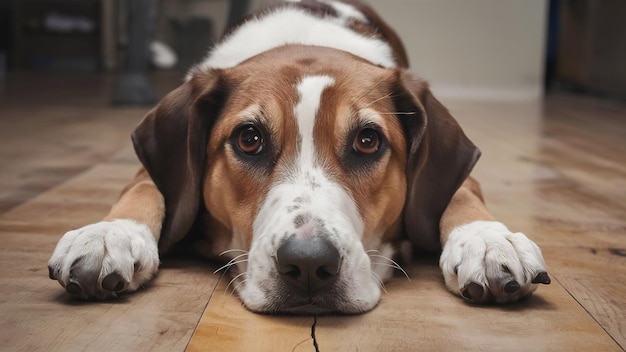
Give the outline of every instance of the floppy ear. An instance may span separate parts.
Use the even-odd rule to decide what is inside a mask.
[[[226,93],[216,71],[197,75],[170,93],[153,109],[149,112],[132,134],[132,138],[136,154],[152,178],[165,200],[165,216],[159,242],[159,250],[163,253],[187,234],[196,219],[201,197],[201,180],[206,158],[207,136],[224,103]]]
[[[407,197],[403,215],[406,234],[415,247],[430,251],[437,251],[441,249],[440,236],[440,219],[453,195],[467,177],[480,156],[480,151],[465,135],[457,122],[448,111],[431,93],[426,83],[405,72],[399,72],[398,91],[394,102],[399,112],[415,112],[411,114],[398,114],[404,126],[409,150],[406,174],[407,178]]]

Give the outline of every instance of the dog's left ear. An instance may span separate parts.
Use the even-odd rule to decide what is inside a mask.
[[[403,215],[405,232],[411,242],[418,248],[430,251],[437,251],[441,249],[440,236],[440,219],[453,195],[468,176],[480,155],[480,151],[466,136],[457,122],[448,111],[433,95],[425,82],[401,70],[398,74],[394,103],[407,136],[408,157],[406,174],[407,178],[407,196]]]
[[[165,202],[165,218],[163,222],[159,244],[159,252],[165,252],[188,233],[196,219],[201,199],[201,180],[207,156],[206,152],[209,130],[219,115],[226,99],[226,87],[218,71],[197,73],[192,79],[167,95],[155,108],[150,111],[132,134],[132,138],[136,153],[164,198]]]

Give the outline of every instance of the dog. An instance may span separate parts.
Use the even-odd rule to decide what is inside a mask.
[[[372,310],[379,302],[382,284],[400,267],[393,259],[407,247],[441,252],[440,265],[447,289],[473,303],[508,303],[530,296],[538,285],[551,282],[539,247],[522,233],[513,233],[486,210],[478,183],[469,175],[480,153],[445,107],[433,96],[426,83],[409,72],[407,55],[397,34],[369,7],[358,1],[301,0],[283,2],[251,15],[229,29],[204,60],[191,68],[184,82],[150,111],[131,136],[142,168],[103,221],[67,232],[60,240],[49,262],[50,279],[57,280],[69,294],[86,299],[108,299],[136,290],[156,275],[160,256],[183,244],[209,257],[229,260],[223,268],[233,274],[232,285],[246,308],[257,313],[314,314],[356,314]]]

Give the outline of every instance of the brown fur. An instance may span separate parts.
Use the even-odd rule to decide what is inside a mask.
[[[440,225],[441,231],[441,240],[442,246],[446,242],[449,234],[455,227],[476,221],[495,221],[495,219],[488,211],[484,203],[479,183],[471,177],[468,177],[453,197],[447,207],[441,219]]]
[[[162,225],[165,214],[165,206],[163,197],[149,176],[145,169],[142,168],[137,174],[134,180],[124,189],[120,198],[112,207],[109,213],[103,220],[130,219],[147,225],[155,236],[155,238],[158,242],[161,231]]]

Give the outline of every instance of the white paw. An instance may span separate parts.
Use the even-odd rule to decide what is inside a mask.
[[[136,290],[144,283],[154,276],[158,269],[159,262],[157,242],[147,226],[131,220],[115,220],[96,223],[66,233],[58,243],[48,264],[50,278],[59,282],[70,294],[86,299],[100,299],[117,297],[118,293]]]
[[[496,302],[500,303],[513,302],[530,295],[537,287],[538,283],[548,284],[550,281],[542,254],[538,246],[523,234],[510,232],[506,226],[500,222],[486,221],[477,221],[456,228],[452,231],[443,249],[440,262],[446,285],[452,292],[460,294],[471,302],[480,303]]]

